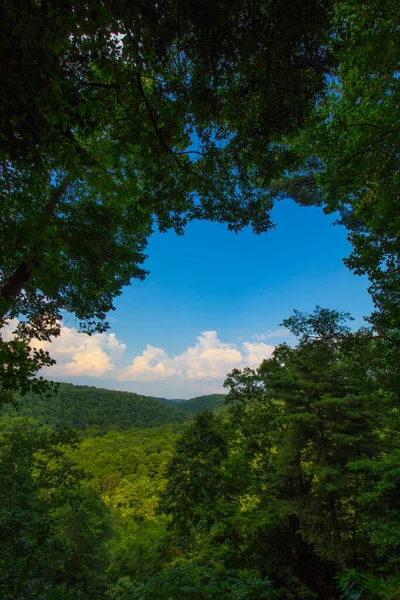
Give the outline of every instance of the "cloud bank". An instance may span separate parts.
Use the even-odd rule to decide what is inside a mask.
[[[220,390],[225,377],[232,369],[248,367],[257,368],[264,359],[271,356],[275,346],[261,341],[286,335],[285,329],[267,334],[255,334],[251,336],[252,341],[241,340],[237,343],[222,342],[215,330],[201,332],[192,345],[179,354],[170,357],[163,348],[147,345],[142,353],[131,358],[126,344],[117,338],[114,333],[105,333],[88,336],[78,332],[75,328],[63,326],[61,335],[51,342],[36,342],[35,347],[47,350],[58,363],[54,366],[43,370],[44,376],[60,378],[74,382],[75,378],[107,379],[108,385],[113,381],[120,387],[129,382],[152,382],[167,383],[171,390],[176,383],[178,387],[185,383],[194,390]],[[9,339],[17,322],[13,321],[3,332],[3,337]],[[101,385],[101,381],[94,384]]]

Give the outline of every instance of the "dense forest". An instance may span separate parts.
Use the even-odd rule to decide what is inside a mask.
[[[151,427],[176,422],[183,422],[187,416],[178,408],[166,405],[162,401],[132,393],[112,391],[86,386],[78,386],[63,383],[59,385],[56,393],[48,397],[38,395],[28,394],[18,399],[17,412],[18,416],[26,416],[35,418],[40,425],[50,425],[56,428],[65,427],[94,432],[105,433],[110,429],[129,429],[133,427]],[[12,411],[13,407],[7,406],[8,413]]]
[[[1,79],[0,136],[0,331],[13,324],[14,335],[0,335],[0,596],[6,600],[344,600],[400,599],[400,135],[400,11],[395,0],[173,0],[126,2],[66,0],[5,0],[0,8]],[[355,275],[367,275],[374,310],[356,331],[348,314],[321,307],[288,315],[282,325],[296,337],[296,345],[281,344],[257,369],[246,368],[226,373],[226,395],[205,396],[182,402],[46,381],[40,371],[56,362],[39,344],[59,337],[64,317],[73,314],[83,335],[107,331],[107,317],[126,284],[147,275],[142,266],[147,240],[153,231],[184,233],[186,223],[195,220],[217,221],[236,233],[249,225],[256,234],[269,233],[273,206],[289,197],[302,206],[318,206],[347,229],[353,252],[344,262]]]
[[[14,405],[6,404],[3,411],[9,415],[32,417],[40,425],[49,425],[55,428],[66,427],[87,432],[87,435],[101,435],[111,430],[154,427],[169,423],[182,423],[195,414],[207,410],[215,411],[224,409],[225,394],[206,395],[186,400],[170,400],[139,395],[134,393],[114,391],[88,386],[83,386],[61,383],[54,394],[47,396],[28,394],[16,398]]]

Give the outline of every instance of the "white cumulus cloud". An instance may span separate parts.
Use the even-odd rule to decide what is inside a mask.
[[[261,342],[250,343],[252,342],[244,342],[243,345],[245,356],[245,361],[246,365],[254,369],[258,367],[265,358],[270,358],[276,346],[268,345]]]
[[[176,368],[167,365],[171,362],[166,353],[163,349],[148,345],[141,355],[134,358],[130,366],[119,370],[117,374],[117,379],[121,381],[144,381],[163,380],[175,375],[181,374]]]
[[[223,380],[233,368],[241,368],[248,366],[255,368],[266,358],[270,357],[275,347],[264,343],[242,342],[242,349],[238,349],[235,344],[224,343],[220,341],[216,331],[205,331],[198,336],[195,344],[180,354],[170,357],[162,348],[158,348],[148,345],[141,355],[135,357],[130,366],[117,371],[116,378],[121,381],[147,381],[173,379],[200,380]]]
[[[170,358],[163,349],[148,345],[141,355],[134,358],[130,366],[119,370],[116,379],[126,381],[147,381],[174,378],[194,380],[223,378],[233,367],[242,365],[243,359],[241,352],[234,346],[222,342],[218,339],[216,331],[205,331],[198,336],[195,345],[189,347],[183,352]]]
[[[218,339],[216,331],[206,331],[201,333],[197,338],[197,342],[194,346],[190,347],[184,352],[173,359],[188,379],[213,379],[223,377],[233,368],[240,365],[243,359],[241,352],[233,345],[223,343]]]
[[[57,362],[55,366],[44,370],[47,376],[87,376],[100,377],[115,370],[115,362],[119,361],[126,349],[126,345],[119,341],[113,333],[101,333],[90,336],[80,333],[76,329],[62,326],[61,335],[50,342],[33,342],[34,346],[48,351]]]

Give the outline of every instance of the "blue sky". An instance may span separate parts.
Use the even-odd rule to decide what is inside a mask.
[[[76,332],[72,320],[66,322],[62,336],[49,347],[59,364],[45,374],[57,380],[137,392],[149,395],[184,398],[220,391],[224,376],[234,367],[255,366],[272,352],[274,345],[291,339],[278,326],[295,308],[309,313],[316,305],[348,311],[356,318],[355,325],[362,325],[364,315],[371,313],[372,305],[367,291],[368,281],[349,272],[342,261],[351,251],[344,228],[332,225],[335,217],[324,215],[321,209],[300,207],[288,200],[277,204],[272,214],[276,229],[257,237],[249,229],[237,234],[228,231],[223,225],[198,221],[189,225],[184,236],[178,236],[173,233],[154,234],[149,242],[145,267],[151,271],[145,282],[134,281],[117,300],[108,335],[88,337]]]

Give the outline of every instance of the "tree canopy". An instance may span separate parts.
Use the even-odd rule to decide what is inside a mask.
[[[1,271],[1,318],[19,317],[19,347],[1,344],[2,360],[7,373],[2,386],[7,389],[27,382],[21,364],[31,375],[51,359],[43,352],[30,357],[29,343],[32,338],[47,339],[59,334],[61,316],[66,312],[76,315],[82,331],[101,331],[107,327],[106,315],[113,307],[113,300],[133,278],[143,279],[146,240],[156,225],[162,232],[171,228],[180,234],[190,219],[208,219],[226,223],[235,232],[250,224],[257,233],[271,228],[268,183],[291,164],[291,152],[283,138],[303,124],[321,95],[330,63],[326,42],[330,27],[330,2],[319,0],[301,3],[289,0],[254,2],[163,1],[156,4],[99,1],[94,3],[60,1],[39,3],[34,0],[17,6],[7,2],[3,5],[0,32],[3,65],[1,124]]]

